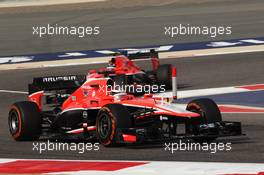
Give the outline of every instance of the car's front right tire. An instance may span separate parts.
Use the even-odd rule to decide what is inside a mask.
[[[156,72],[157,81],[159,85],[164,85],[166,90],[171,90],[172,88],[172,65],[170,64],[162,64],[164,65],[159,65],[159,66]]]
[[[198,125],[203,124],[208,124],[212,123],[221,122],[222,120],[221,112],[220,111],[216,103],[212,100],[208,98],[202,98],[198,99],[195,99],[188,103],[186,110],[200,114],[200,121],[198,124]],[[210,142],[216,139],[218,137],[203,136],[205,137],[200,137],[194,140],[198,142]],[[194,126],[195,128],[195,125]]]

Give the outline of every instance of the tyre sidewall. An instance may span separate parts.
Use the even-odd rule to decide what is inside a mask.
[[[99,130],[98,125],[100,124],[96,124],[97,132],[97,137],[102,144],[106,146],[111,145],[112,141],[113,143],[115,139],[116,127],[116,121],[111,111],[108,107],[103,107],[100,111],[96,120],[96,123],[99,123],[101,119],[104,115],[106,115],[110,118],[111,122],[111,133],[109,133],[106,139],[102,139],[99,134]]]
[[[157,81],[160,86],[161,85],[165,85],[166,90],[172,89],[172,65],[170,64],[163,64],[165,65],[160,65],[158,68],[157,73],[156,71]]]
[[[126,108],[126,107],[120,104],[110,104],[103,107],[102,108],[99,112],[96,121],[96,129],[97,137],[101,143],[105,146],[114,146],[118,143],[116,143],[117,133],[117,129],[122,128],[128,128],[132,127],[132,120],[130,117],[129,113]],[[100,120],[103,115],[107,115],[111,120],[111,134],[105,139],[100,138],[98,125]]]
[[[221,122],[222,120],[221,114],[219,109],[215,102],[212,100],[207,98],[203,98],[201,99],[197,99],[190,102],[187,106],[187,110],[193,111],[194,110],[201,114],[201,123],[208,123]]]
[[[12,105],[10,109],[8,123],[9,121],[9,126],[10,132],[13,138],[18,141],[29,141],[38,139],[41,133],[41,119],[40,112],[36,103],[27,101],[23,101],[25,102],[18,102]],[[17,115],[18,119],[18,129],[16,133],[11,133],[10,125],[11,113],[13,113],[14,111]]]

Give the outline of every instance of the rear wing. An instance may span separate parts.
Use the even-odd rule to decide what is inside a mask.
[[[40,91],[45,90],[43,91],[58,90],[72,90],[76,89],[82,85],[86,80],[86,75],[69,75],[65,76],[56,76],[38,77],[33,79],[33,83],[28,85],[28,90],[30,95],[31,94]]]
[[[127,56],[130,60],[145,59],[151,59],[156,58],[154,59],[159,59],[159,55],[158,53],[155,49],[151,49],[149,50],[133,51],[124,51],[120,54]]]

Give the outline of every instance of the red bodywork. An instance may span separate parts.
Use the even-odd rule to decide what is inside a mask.
[[[100,72],[110,72],[114,74],[132,74],[141,73],[142,71],[136,64],[134,61],[123,55],[118,55],[120,56],[117,56],[110,61],[109,62],[109,66],[105,68],[100,69]],[[153,70],[157,70],[157,69],[159,65],[159,59],[156,57],[150,57],[152,58],[148,58],[148,60],[150,59],[151,60],[152,68]]]
[[[186,110],[183,106],[169,103],[164,101],[160,98],[155,98],[150,94],[143,96],[145,97],[140,97],[136,98],[135,96],[124,93],[119,93],[112,95],[108,87],[110,79],[108,78],[90,78],[79,88],[66,99],[61,107],[62,111],[66,111],[78,109],[99,109],[107,104],[111,104],[115,103],[122,104],[126,106],[130,106],[148,108],[154,109],[156,111],[151,115],[167,115],[179,117],[200,117],[200,115]],[[41,98],[44,92],[40,91],[29,96],[29,100],[35,102],[39,107],[39,109],[42,109]]]

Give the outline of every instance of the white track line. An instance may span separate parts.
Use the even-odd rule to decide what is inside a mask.
[[[28,92],[20,91],[6,90],[0,90],[0,93],[7,93],[20,94],[28,94]]]
[[[41,0],[43,1],[37,0],[28,0],[26,1],[14,1],[0,2],[0,8],[13,7],[31,6],[43,6],[50,5],[67,4],[85,3],[90,2],[102,2],[107,0],[73,0],[75,1],[71,0]]]
[[[225,107],[230,108],[228,107],[235,108],[241,110],[251,110],[249,111],[245,111],[241,112],[237,111],[221,111],[221,113],[230,113],[235,114],[233,113],[240,114],[262,114],[264,113],[263,109],[264,111],[264,108],[262,107],[254,107],[250,106],[234,105],[218,104],[218,107]],[[251,111],[254,110],[256,111]]]
[[[105,60],[99,61],[93,61],[89,63],[84,63],[86,62],[82,63],[66,63],[62,64],[64,63],[57,65],[59,64],[49,64],[42,66],[44,67],[48,67],[46,68],[52,67],[50,68],[54,67],[58,67],[73,66],[78,66],[90,64],[98,64],[107,63],[108,62],[108,58],[106,62]]]
[[[221,105],[220,103],[220,106],[231,107],[235,108],[248,109],[259,110],[263,110],[264,108],[262,107],[253,107],[249,106],[235,105],[229,104],[231,105]],[[263,113],[262,111],[261,113]]]
[[[219,88],[212,88],[202,89],[192,90],[178,91],[178,97],[179,99],[193,97],[203,96],[216,95],[225,94],[234,93],[247,92],[251,91],[243,88],[231,87],[221,87]],[[161,93],[154,95],[157,96],[166,97],[170,97],[172,96],[172,92],[170,90],[169,92]]]
[[[263,52],[264,50],[264,49],[258,49],[254,50],[249,50],[235,51],[225,51],[221,52],[209,53],[195,54],[193,55],[196,56],[206,56],[221,55],[229,54],[244,53],[248,53],[259,52]]]

